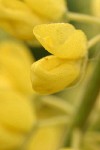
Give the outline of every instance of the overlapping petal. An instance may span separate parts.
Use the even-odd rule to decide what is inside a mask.
[[[54,24],[49,24],[39,25],[34,28],[33,32],[36,37],[44,47],[45,49],[56,56],[60,58],[67,59],[78,59],[84,57],[87,53],[87,40],[86,36],[83,31],[79,30],[76,30],[71,24],[65,23],[56,23]]]
[[[68,86],[78,78],[80,74],[81,67],[81,63],[78,61],[71,61],[60,59],[55,56],[52,56],[52,55],[41,59],[33,64],[31,68],[31,78],[33,89],[37,92],[43,94],[51,94],[55,92],[57,92],[64,89],[64,88]]]

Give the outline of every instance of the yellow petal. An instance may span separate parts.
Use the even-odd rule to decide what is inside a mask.
[[[42,128],[38,130],[35,136],[33,134],[33,137],[31,138],[29,143],[26,147],[27,150],[34,150],[32,149],[37,150],[54,150],[58,149],[58,148],[60,144],[58,143],[61,143],[61,136],[62,128],[57,126],[55,127],[48,127]]]
[[[0,74],[0,90],[3,89],[12,89],[13,87],[11,81],[5,76],[1,74],[1,71]]]
[[[65,12],[66,14],[66,5],[65,0],[25,0],[25,1],[30,8],[32,8],[32,10],[38,14],[38,15],[51,20],[57,20],[61,19],[61,18],[64,14]]]
[[[73,32],[72,36],[69,36],[69,37],[63,45],[58,47],[58,51],[56,48],[55,51],[56,52],[54,52],[56,56],[63,58],[74,59],[78,59],[83,57],[86,56],[87,52],[87,41],[84,33],[80,30],[75,30],[77,31]],[[62,49],[63,53],[61,51]]]
[[[9,41],[4,41],[0,43],[0,64],[4,69],[6,74],[4,75],[7,76],[12,83],[13,87],[19,91],[25,94],[26,95],[32,94],[32,89],[30,79],[30,69],[31,65],[34,60],[32,57],[32,55],[29,51],[29,49],[20,43]]]
[[[21,133],[17,132],[19,133],[13,131],[12,129],[9,130],[1,125],[0,126],[0,149],[3,150],[7,149],[8,150],[8,149],[11,150],[17,148],[23,143],[25,139],[25,135]]]
[[[78,78],[80,74],[80,63],[76,61],[69,61],[57,58],[56,56],[48,56],[44,58],[43,58],[38,61],[34,63],[33,64],[31,68],[31,78],[33,89],[37,92],[41,94],[49,94],[57,92],[64,89],[64,88],[68,86]]]
[[[30,131],[33,126],[36,122],[36,116],[33,107],[31,107],[31,103],[24,97],[13,91],[9,90],[0,90],[0,149],[10,149],[14,148],[15,149],[19,147],[24,141],[26,136]]]
[[[3,20],[5,19],[0,19],[0,28],[5,30],[7,32],[11,34],[12,35],[14,35],[14,31],[15,32],[12,27],[11,24],[11,22],[9,21]],[[0,33],[1,35],[1,30]]]
[[[27,41],[27,40],[29,41],[30,40],[34,40],[32,36],[32,30],[35,25],[40,24],[44,22],[45,23],[44,19],[43,18],[38,16],[37,14],[33,13],[29,6],[22,1],[14,0],[15,1],[11,0],[9,1],[7,0],[2,0],[4,1],[0,1],[0,27],[2,28],[9,33],[15,37],[19,39]],[[23,27],[23,31],[22,29]]]
[[[24,96],[20,95],[17,93],[13,91],[9,90],[4,90],[2,91],[1,89],[0,94],[0,122],[2,125],[3,126],[9,130],[12,129],[12,131],[16,132],[27,133],[29,131],[36,121],[36,117],[34,111],[31,106],[31,103],[28,101],[27,100]]]
[[[26,6],[28,5],[24,5],[26,4],[21,1],[15,0],[8,0],[10,1],[6,0],[4,0],[0,2],[1,3],[3,7],[11,9],[15,10],[13,11],[17,10],[24,11],[22,10],[27,11],[30,9]]]
[[[17,57],[18,61],[25,63],[27,66],[28,68],[29,66],[34,60],[34,58],[33,58],[31,53],[30,52],[30,51],[27,46],[26,47],[23,43],[13,40],[8,40],[10,39],[6,40],[8,39],[4,40],[1,42],[0,43],[0,57],[7,57],[5,56],[10,57],[14,57],[16,59]]]
[[[77,59],[83,57],[87,54],[87,40],[85,35],[82,30],[77,30],[71,25],[67,23],[57,23],[53,24],[49,24],[39,25],[34,28],[33,32],[36,37],[44,47],[45,49],[56,56],[60,58],[75,59]]]

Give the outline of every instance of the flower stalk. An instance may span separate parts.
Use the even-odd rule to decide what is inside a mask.
[[[100,34],[98,35],[97,35],[88,42],[88,49],[94,46],[95,46],[95,43],[96,45],[99,41],[100,43]]]
[[[72,12],[68,12],[67,17],[70,21],[75,21],[79,22],[92,24],[93,23],[100,25],[100,19],[96,17],[91,16],[82,14]]]
[[[70,146],[71,142],[72,134],[74,129],[77,128],[81,130],[82,131],[83,131],[87,128],[86,127],[88,120],[90,114],[92,110],[95,105],[97,98],[98,95],[100,90],[100,54],[99,52],[98,58],[97,58],[89,79],[86,84],[87,88],[85,88],[82,94],[84,96],[80,97],[80,100],[81,102],[78,109],[76,112],[74,118],[73,116],[73,120],[71,126],[67,135],[67,141],[65,142],[65,146]]]

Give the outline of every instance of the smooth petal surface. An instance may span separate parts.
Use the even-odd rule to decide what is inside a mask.
[[[12,83],[11,82],[7,76],[7,75],[2,72],[0,68],[0,90],[3,89],[12,89],[13,87]]]
[[[13,91],[9,90],[0,90],[0,148],[3,149],[10,149],[20,146],[20,145],[23,141],[25,137],[31,129],[36,122],[36,116],[34,110],[31,106],[31,103],[23,96]]]
[[[79,77],[80,73],[80,66],[81,66],[79,62],[71,61],[60,59],[55,56],[48,56],[34,63],[33,64],[31,68],[31,78],[33,89],[37,92],[41,94],[49,94],[57,92],[64,89],[64,88],[68,86]]]
[[[60,58],[69,59],[77,59],[83,57],[87,54],[87,39],[85,35],[82,30],[77,30],[71,25],[67,23],[57,23],[53,24],[49,24],[39,25],[34,28],[33,32],[36,37],[44,47],[45,49],[56,56]]]
[[[30,141],[27,147],[25,148],[28,150],[41,150],[39,149],[44,150],[56,150],[59,146],[61,136],[60,138],[62,130],[62,128],[55,126],[57,127],[46,127],[38,130],[37,134],[34,136],[34,134]]]
[[[18,133],[15,132],[17,131],[14,132],[10,129],[9,131],[6,127],[5,129],[1,124],[0,126],[0,149],[3,150],[11,150],[17,148],[21,145],[25,138],[25,135],[21,133],[16,132]]]
[[[25,1],[29,6],[30,7],[31,7],[33,11],[37,13],[38,15],[44,17],[42,18],[46,18],[52,20],[57,20],[61,19],[61,18],[66,12],[66,5],[65,0],[25,0]]]
[[[32,34],[33,27],[40,24],[54,22],[62,21],[66,12],[66,5],[65,0],[26,0],[22,1],[16,0],[0,0],[0,28],[4,29],[7,32],[16,38],[26,41],[28,43],[32,43],[32,44],[37,46],[38,44],[38,42],[36,42],[36,39]]]
[[[13,0],[7,1],[9,0],[0,0],[0,27],[4,29],[7,32],[17,38],[22,40],[29,41],[36,39],[35,40],[37,39],[33,38],[32,31],[33,27],[36,25],[40,24],[44,22],[45,23],[44,19],[43,19],[33,12],[32,13],[32,9],[28,6],[27,5],[24,1]]]
[[[31,65],[34,60],[30,52],[29,53],[29,49],[22,44],[14,41],[2,41],[0,44],[0,65],[2,66],[0,70],[5,77],[9,78],[13,86],[13,88],[17,89],[19,91],[25,95],[28,95],[33,93],[31,85],[30,76],[30,69]]]
[[[22,96],[17,93],[13,91],[7,90],[9,91],[0,91],[0,122],[5,126],[12,127],[12,129],[14,129],[18,131],[25,132],[27,132],[32,126],[33,122],[37,121],[36,120],[35,116],[33,112],[35,110],[32,110],[31,103],[27,101],[27,99],[23,96]]]

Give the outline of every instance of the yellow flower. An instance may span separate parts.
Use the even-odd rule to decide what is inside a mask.
[[[53,24],[48,24],[38,25],[34,28],[33,32],[36,37],[44,47],[45,49],[56,56],[60,58],[67,59],[76,59],[84,57],[87,53],[87,40],[85,34],[80,30],[76,30],[71,24],[65,23],[57,23]]]
[[[64,88],[68,86],[72,83],[79,77],[81,68],[81,63],[79,61],[75,61],[60,59],[55,56],[52,56],[52,55],[41,59],[33,64],[31,68],[31,78],[33,89],[37,92],[41,94],[51,94],[55,92],[57,92],[64,89]]]
[[[3,149],[8,149],[17,148],[24,142],[25,138],[30,131],[34,124],[35,124],[36,120],[35,112],[31,106],[30,102],[23,96],[13,91],[9,90],[0,90],[0,149],[5,150]]]
[[[92,12],[95,16],[100,17],[100,0],[92,0],[91,3]]]
[[[33,93],[32,90],[30,78],[30,67],[32,63],[35,60],[32,58],[32,54],[30,53],[28,48],[22,44],[16,41],[12,40],[4,40],[0,42],[0,67],[1,65],[0,72],[1,72],[0,79],[1,77],[0,87],[5,86],[3,85],[7,86],[6,84],[11,83],[8,86],[12,87],[14,89],[27,96],[28,96]]]
[[[15,37],[25,41],[29,42],[33,41],[34,44],[37,44],[35,37],[33,37],[32,32],[34,26],[40,24],[52,22],[56,21],[60,21],[63,17],[64,14],[66,10],[65,0],[37,0],[39,1],[33,0],[25,0],[21,1],[15,0],[0,0],[0,27],[4,29],[8,32]]]
[[[64,89],[64,88],[69,86],[74,83],[79,77],[82,69],[82,65],[84,66],[82,63],[82,58],[84,58],[87,54],[87,40],[85,35],[82,30],[77,30],[71,25],[67,23],[56,23],[52,24],[49,24],[39,25],[34,28],[34,33],[36,37],[44,47],[47,50],[51,53],[55,55],[53,56],[49,56],[42,59],[41,59],[33,64],[31,70],[31,78],[33,89],[37,92],[41,94],[51,94],[57,92]]]
[[[34,95],[32,90],[30,78],[30,67],[32,63],[34,60],[28,48],[23,44],[22,43],[15,40],[8,36],[8,37],[2,32],[0,32],[2,36],[0,40],[0,150],[5,150],[5,149],[9,150],[19,148],[24,141],[26,137],[29,133],[36,122],[36,115],[34,111],[35,110],[30,101],[30,96],[33,95],[33,99],[34,99]]]

